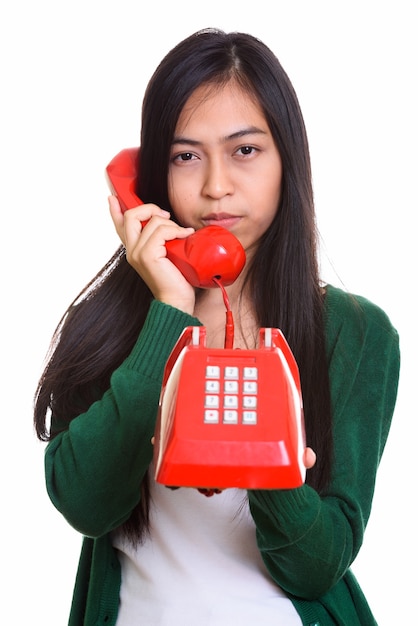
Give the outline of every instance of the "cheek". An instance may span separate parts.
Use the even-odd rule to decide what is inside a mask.
[[[182,194],[174,192],[169,194],[170,206],[175,216],[177,221],[182,225],[187,225],[192,214],[192,206],[196,207],[196,203],[191,195],[183,192]]]
[[[265,232],[269,230],[274,220],[277,211],[273,211],[271,210],[267,212],[265,211],[261,218],[259,222],[258,232],[257,234],[258,236],[262,236]]]
[[[177,202],[177,186],[175,183],[175,179],[169,172],[168,178],[168,182],[167,186],[168,190],[168,196],[171,207],[172,207],[173,209]]]
[[[264,223],[266,227],[269,227],[273,221],[278,209],[280,203],[281,195],[281,185],[275,185],[270,188],[268,193],[266,195],[266,203],[264,207]]]
[[[277,160],[271,160],[268,167],[265,168],[261,185],[262,194],[259,195],[265,200],[263,204],[264,221],[269,227],[278,210],[282,195],[282,187],[283,181],[281,160],[278,156]]]
[[[178,177],[173,176],[169,176],[168,183],[168,195],[171,207],[179,220],[180,220],[184,213],[187,213],[187,206],[193,203],[192,193],[188,185],[182,181],[180,184]]]

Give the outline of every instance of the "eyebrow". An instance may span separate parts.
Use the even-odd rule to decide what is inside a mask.
[[[221,139],[222,143],[226,143],[229,141],[237,139],[251,135],[267,135],[266,131],[254,126],[252,126],[247,128],[239,130],[226,136]],[[198,146],[202,144],[200,141],[180,136],[174,136],[172,144],[183,145],[187,145]]]

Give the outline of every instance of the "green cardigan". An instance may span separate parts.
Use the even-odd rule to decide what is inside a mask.
[[[396,398],[400,362],[398,336],[384,312],[366,299],[348,294],[328,285],[325,301],[325,324],[333,413],[335,460],[331,483],[322,498],[308,484],[293,490],[254,490],[248,492],[250,509],[256,525],[258,546],[271,576],[290,597],[305,626],[372,626],[376,623],[361,590],[349,568],[360,549],[366,524],[370,513],[377,469],[388,434]],[[71,626],[112,626],[117,619],[120,584],[120,565],[109,534],[126,520],[137,503],[140,483],[152,458],[151,438],[153,434],[164,366],[170,352],[184,327],[201,324],[197,319],[169,306],[153,301],[146,322],[130,355],[112,375],[110,389],[83,414],[73,420],[67,431],[61,433],[47,445],[45,459],[47,489],[52,502],[74,528],[84,536],[69,622]]]

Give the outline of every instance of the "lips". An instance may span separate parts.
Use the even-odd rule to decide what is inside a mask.
[[[222,226],[226,228],[230,228],[236,224],[240,221],[241,217],[227,213],[211,213],[201,219],[205,225],[217,225]]]

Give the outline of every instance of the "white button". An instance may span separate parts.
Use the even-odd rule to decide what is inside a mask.
[[[256,394],[257,392],[257,383],[252,381],[244,381],[243,386],[243,392],[249,394]]]
[[[239,368],[234,366],[227,366],[229,367],[225,367],[224,374],[225,378],[232,379],[237,379],[238,377],[239,372]]]
[[[257,379],[258,373],[258,369],[255,367],[244,367],[244,371],[243,376],[245,379],[253,379],[253,380]]]
[[[257,404],[257,398],[254,396],[247,396],[243,397],[243,404],[244,408],[256,408]]]
[[[257,415],[255,411],[243,411],[242,418],[243,424],[256,424],[257,422]]]
[[[206,369],[206,377],[209,378],[219,378],[220,376],[220,367],[218,366],[207,366]]]
[[[205,407],[212,408],[218,408],[219,406],[219,396],[213,395],[206,395],[205,398]]]
[[[224,391],[228,393],[238,393],[238,381],[234,380],[226,380],[224,383]]]
[[[238,415],[237,411],[229,410],[225,410],[223,416],[223,422],[225,423],[234,424],[238,422]]]
[[[224,398],[224,407],[227,408],[237,408],[238,406],[238,396],[234,395],[225,395]]]
[[[219,381],[213,380],[207,380],[205,386],[205,388],[206,392],[219,393],[220,388],[220,384]]]
[[[219,414],[217,410],[205,410],[204,415],[204,422],[207,423],[218,423],[219,419]]]

